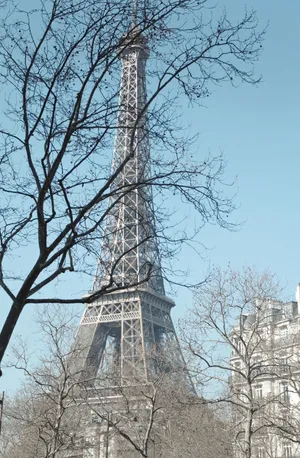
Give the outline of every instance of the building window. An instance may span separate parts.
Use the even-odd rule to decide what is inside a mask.
[[[265,452],[265,448],[263,447],[258,447],[258,449],[257,458],[264,458],[266,457]]]
[[[283,374],[283,373],[287,373],[289,368],[288,367],[288,358],[286,357],[280,357],[278,361],[279,365],[279,372]]]
[[[236,362],[234,365],[235,370],[233,372],[234,379],[236,383],[240,383],[242,381],[242,377],[241,364],[240,362]]]
[[[261,399],[263,396],[263,386],[261,383],[260,385],[256,385],[254,388],[254,395],[255,399]]]
[[[281,382],[280,385],[280,392],[281,398],[283,403],[288,404],[289,404],[290,400],[289,394],[289,390],[288,383],[286,382]]]
[[[237,344],[238,352],[241,354],[245,353],[242,351],[244,350],[243,346],[243,342],[240,340],[238,340]]]
[[[284,443],[283,446],[283,457],[286,458],[292,458],[292,447],[290,443]]]
[[[235,354],[238,352],[236,350],[237,348],[238,339],[235,337],[233,337],[232,342],[232,353]]]
[[[287,337],[288,333],[288,329],[286,325],[284,326],[280,326],[279,329],[279,336],[282,337]]]
[[[253,358],[252,369],[252,375],[255,376],[262,374],[263,374],[265,368],[261,358],[262,357],[256,356]]]
[[[240,362],[236,362],[234,365],[234,367],[236,371],[235,373],[237,376],[240,375],[241,368],[241,364]]]

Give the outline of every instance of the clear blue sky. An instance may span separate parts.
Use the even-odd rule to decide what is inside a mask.
[[[240,207],[235,216],[235,221],[246,221],[240,231],[232,233],[215,227],[207,227],[201,232],[200,240],[207,246],[213,248],[206,253],[206,260],[202,261],[186,252],[182,253],[179,262],[189,267],[193,278],[199,278],[199,274],[206,271],[209,263],[225,267],[230,263],[233,268],[238,268],[246,264],[255,265],[260,269],[268,268],[276,274],[285,287],[286,298],[293,299],[296,285],[300,280],[299,257],[299,240],[300,212],[298,203],[300,194],[300,158],[299,149],[300,93],[299,89],[300,73],[299,21],[300,13],[300,0],[289,0],[288,5],[279,0],[252,0],[244,1],[234,0],[220,1],[227,6],[229,14],[242,14],[245,4],[256,9],[262,26],[269,22],[269,26],[262,56],[257,65],[257,73],[263,75],[263,81],[258,88],[244,85],[236,89],[226,86],[215,89],[211,97],[205,100],[206,107],[187,110],[184,121],[191,124],[192,130],[199,133],[199,150],[205,155],[209,150],[213,153],[222,150],[228,161],[227,175],[228,179],[238,176],[238,188],[237,203]],[[17,327],[16,334],[30,336],[32,329],[33,307],[28,307]],[[180,289],[176,298],[177,306],[173,314],[175,320],[182,315],[192,300],[190,293]],[[19,382],[15,375],[9,370],[1,380],[1,390],[15,389]],[[1,323],[10,303],[1,294]],[[72,292],[72,282],[66,282],[66,288]],[[83,285],[83,290],[88,289],[90,285]]]
[[[299,175],[300,171],[299,131],[300,109],[300,94],[299,87],[300,65],[299,30],[300,1],[290,0],[287,8],[280,0],[250,0],[245,3],[257,10],[261,24],[269,24],[263,53],[257,65],[257,72],[263,74],[263,81],[257,88],[245,85],[235,89],[229,87],[217,88],[206,102],[206,107],[187,114],[190,119],[194,118],[193,127],[200,132],[199,142],[202,150],[216,152],[221,149],[228,161],[227,173],[229,178],[237,175],[238,183],[237,203],[240,207],[236,214],[236,220],[245,222],[241,230],[233,233],[214,227],[207,227],[201,232],[202,242],[214,249],[206,253],[207,262],[225,267],[230,263],[233,268],[238,268],[244,264],[255,265],[260,269],[268,268],[277,275],[285,289],[286,298],[294,300],[296,284],[300,281],[299,205],[300,189]],[[229,12],[243,11],[244,2],[228,0],[226,4]],[[188,305],[184,293],[180,291],[178,301],[178,316],[182,311],[184,305]],[[191,271],[198,271],[205,266],[191,264]],[[183,254],[181,262],[185,259]]]

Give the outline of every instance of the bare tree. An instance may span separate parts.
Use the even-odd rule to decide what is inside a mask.
[[[112,271],[110,283],[84,298],[70,298],[61,293],[53,297],[47,288],[64,273],[78,272],[91,276],[102,236],[104,219],[127,193],[150,186],[154,193],[174,194],[198,215],[199,227],[209,221],[230,228],[227,218],[233,207],[232,200],[222,193],[224,164],[222,157],[209,157],[196,161],[187,155],[191,142],[180,131],[180,115],[173,105],[182,93],[190,102],[196,103],[208,95],[212,85],[228,81],[237,85],[240,81],[255,84],[260,80],[254,76],[253,66],[260,52],[264,32],[258,32],[255,12],[246,12],[240,21],[231,23],[224,11],[219,17],[212,17],[214,10],[207,0],[145,1],[131,25],[132,1],[60,0],[39,0],[33,10],[19,8],[12,2],[4,2],[0,27],[0,79],[6,97],[2,105],[0,194],[0,285],[11,302],[11,308],[0,336],[0,361],[24,306],[29,303],[80,303],[92,301],[110,289],[119,287],[113,280]],[[150,95],[131,129],[131,152],[111,171],[109,159],[117,126],[119,58],[124,49],[142,35],[149,41],[153,58],[148,71]],[[152,176],[133,185],[121,185],[118,176],[134,155],[134,138],[137,129],[144,129],[146,111],[149,135],[152,142]],[[161,205],[156,210],[157,220],[156,237],[160,237],[162,249],[170,258],[191,235],[174,228],[175,219],[168,225],[165,211]],[[25,261],[21,269],[15,261],[19,256]],[[25,254],[29,246],[31,257]]]
[[[272,346],[272,321],[274,303],[278,302],[280,289],[274,277],[268,272],[258,273],[254,269],[246,268],[240,272],[217,270],[215,277],[210,283],[200,288],[196,294],[196,300],[190,316],[182,325],[184,340],[195,359],[194,369],[211,403],[230,406],[235,452],[235,456],[250,458],[257,455],[257,450],[263,437],[263,446],[266,446],[275,404],[279,401],[277,393],[268,392],[267,397],[261,386],[262,377],[272,378],[277,376],[279,367]]]
[[[5,406],[3,432],[1,439],[1,458],[16,458],[20,456],[27,458],[52,458],[77,455],[84,452],[86,456],[111,456],[112,449],[117,456],[143,458],[167,456],[174,458],[207,458],[213,455],[217,458],[227,456],[225,452],[228,447],[228,438],[224,433],[224,424],[206,404],[204,400],[186,391],[185,387],[179,384],[175,385],[170,372],[162,375],[151,383],[143,384],[138,380],[136,385],[107,387],[111,384],[101,373],[91,381],[83,379],[80,374],[74,371],[75,366],[71,359],[78,357],[78,348],[74,349],[70,348],[74,329],[74,319],[57,305],[39,312],[38,320],[41,328],[41,338],[44,343],[44,348],[37,361],[32,365],[25,345],[21,342],[14,348],[12,366],[26,374],[26,380],[21,389]]]
[[[128,457],[157,458],[167,456],[174,458],[207,458],[213,455],[217,458],[232,457],[232,438],[227,434],[228,430],[226,422],[217,417],[216,412],[205,400],[187,392],[184,386],[174,384],[174,380],[166,374],[146,385],[138,385],[130,388],[118,387],[119,398],[115,403],[107,402],[106,398],[101,398],[101,402],[89,404],[96,420],[102,425],[102,432],[106,443],[115,447],[114,452],[117,456]],[[111,395],[117,392],[112,390]]]
[[[74,372],[74,365],[72,361],[75,356],[74,351],[70,344],[73,340],[75,319],[70,312],[66,313],[57,306],[50,309],[45,308],[38,313],[38,321],[43,348],[36,362],[32,363],[32,354],[28,349],[26,344],[20,340],[12,349],[12,360],[9,366],[24,373],[26,378],[21,388],[15,396],[6,402],[4,413],[4,427],[2,441],[9,437],[3,456],[12,457],[22,456],[26,457],[53,458],[58,456],[59,452],[76,449],[77,434],[80,422],[79,414],[74,415],[74,405],[81,400],[75,395],[78,384],[79,373]],[[76,357],[80,349],[76,347]]]
[[[171,403],[170,415],[170,432],[168,438],[170,444],[168,456],[176,458],[182,457],[185,458],[207,458],[213,456],[216,458],[233,458],[232,439],[229,420],[222,417],[219,412],[202,397],[188,396],[183,392],[179,393],[177,389],[177,395],[173,396],[173,403]],[[173,393],[171,389],[169,393]]]

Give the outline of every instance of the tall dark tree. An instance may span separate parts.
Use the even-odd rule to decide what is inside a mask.
[[[92,301],[116,285],[109,284],[85,298],[47,295],[47,288],[65,272],[81,272],[92,276],[102,237],[105,217],[119,201],[129,192],[151,186],[153,193],[173,194],[197,214],[199,227],[209,221],[225,227],[230,226],[226,218],[233,208],[233,203],[223,191],[224,163],[222,157],[191,159],[188,154],[193,142],[182,134],[176,102],[181,94],[194,104],[208,96],[213,84],[246,82],[254,85],[260,80],[254,76],[253,65],[259,55],[264,32],[258,32],[255,12],[246,12],[240,21],[231,23],[224,11],[219,17],[214,5],[207,0],[150,0],[143,2],[132,21],[132,0],[37,0],[32,10],[4,1],[0,23],[0,77],[3,96],[0,150],[0,285],[12,305],[0,336],[0,362],[25,304],[33,303],[80,303]],[[148,100],[131,129],[130,154],[111,172],[110,160],[115,132],[119,127],[116,122],[121,52],[142,34],[151,48],[151,58],[148,71],[150,92]],[[134,154],[135,132],[147,111],[147,128],[152,142],[152,177],[129,186],[119,184],[118,176]],[[160,207],[156,209],[157,218],[156,235],[161,241],[161,248],[170,259],[193,234],[173,228],[177,221]],[[13,270],[10,265],[19,255],[25,259],[21,266],[15,260]],[[166,267],[163,274],[167,277],[170,270]],[[30,258],[25,254],[29,248]]]

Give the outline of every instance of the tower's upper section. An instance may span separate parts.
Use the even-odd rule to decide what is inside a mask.
[[[149,136],[147,122],[146,77],[146,62],[149,55],[149,50],[146,39],[137,27],[133,27],[126,37],[122,39],[120,46],[120,56],[122,63],[122,68],[117,121],[117,130],[112,165],[112,175],[116,174],[111,187],[111,194],[98,267],[93,289],[97,290],[103,286],[120,287],[148,286],[159,294],[164,295],[164,289],[160,263],[155,222],[151,181]]]
[[[137,53],[137,58],[144,60],[145,64],[149,56],[149,48],[147,44],[147,40],[142,34],[140,30],[137,26],[132,26],[130,32],[125,36],[124,36],[120,45],[121,55],[121,59],[124,59],[128,55],[133,53]]]

